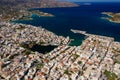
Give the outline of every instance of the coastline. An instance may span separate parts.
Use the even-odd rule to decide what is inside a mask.
[[[33,14],[40,17],[53,17],[55,16],[49,13],[46,13],[41,11],[35,10],[21,10],[17,17],[11,19],[10,21],[23,20],[32,20],[34,18],[31,17]]]
[[[82,34],[87,36],[85,40],[83,41],[81,45],[77,46],[70,46],[68,45],[70,41],[69,37],[65,38],[61,36],[58,36],[51,32],[41,27],[37,27],[30,25],[21,24],[17,24],[3,23],[4,27],[0,28],[1,29],[0,36],[0,45],[1,43],[0,51],[2,56],[0,56],[1,60],[0,65],[0,74],[3,78],[4,79],[34,79],[32,80],[44,79],[48,78],[49,79],[60,79],[62,80],[72,78],[70,79],[75,80],[76,76],[76,75],[79,76],[78,79],[82,79],[80,78],[86,79],[86,75],[87,76],[91,74],[96,74],[96,76],[92,76],[92,75],[90,77],[99,79],[100,78],[107,78],[100,75],[107,75],[103,73],[107,70],[110,74],[112,70],[116,77],[113,78],[117,78],[119,72],[115,70],[117,69],[117,70],[119,69],[115,66],[120,66],[119,61],[120,63],[120,59],[115,58],[115,60],[112,57],[120,52],[120,42],[115,42],[113,38],[109,37],[91,34],[90,34],[85,31],[83,31],[71,29],[72,32]],[[41,44],[50,45],[58,45],[58,47],[51,51],[46,53],[47,54],[40,53],[36,51],[32,51],[26,48],[25,44],[24,43],[29,45],[30,47],[35,44],[38,44],[43,45]],[[76,74],[76,70],[79,73],[79,71],[83,71],[84,75]],[[69,73],[74,76],[69,77],[65,77],[67,76],[70,74]],[[112,67],[108,69],[108,68],[104,66]],[[98,73],[93,73],[96,71]],[[117,60],[116,64],[115,61],[116,60]],[[94,70],[93,72],[93,68],[95,68]],[[114,71],[113,69],[114,67],[115,69]],[[59,75],[59,74],[63,76],[59,76]],[[3,49],[6,48],[7,50]],[[10,52],[9,53],[9,54],[6,53]],[[116,56],[119,57],[119,56],[120,55]],[[53,68],[50,67],[54,66],[53,67]],[[12,73],[12,74],[10,74],[8,73]],[[15,74],[13,74],[13,73],[17,73]],[[25,60],[20,60],[23,59]],[[19,71],[18,73],[16,72]],[[24,73],[27,72],[26,74]],[[48,77],[45,76],[47,75]]]
[[[21,11],[26,11],[32,8],[49,8],[64,7],[75,7],[80,5],[74,4],[76,3],[66,2],[61,2],[53,0],[54,1],[50,0],[52,1],[46,0],[47,1],[41,0],[42,1],[37,0],[33,1],[35,0],[29,0],[31,1],[25,0],[26,1],[22,0],[21,1],[15,0],[12,1],[12,2],[9,0],[4,0],[6,1],[3,0],[1,1],[0,2],[0,8],[1,6],[0,11],[1,9],[0,16],[0,20],[5,21],[10,21],[12,18],[12,20],[17,19],[20,17],[20,18],[25,17],[23,16],[27,14],[25,14],[20,12]],[[54,16],[52,14],[46,13],[39,13],[43,15],[41,16]],[[25,18],[30,19],[27,17],[24,18],[27,19]],[[6,3],[8,4],[10,5],[6,5]],[[29,13],[27,13],[28,16]]]
[[[71,33],[72,32],[76,34],[81,34],[86,36],[87,37],[83,40],[81,45],[77,46],[70,46],[71,39],[68,37],[59,36],[54,33],[47,30],[41,26],[39,27],[31,25],[5,22],[1,22],[0,25],[3,27],[0,27],[0,80],[4,79],[5,80],[18,80],[16,79],[23,80],[74,80],[82,80],[80,79],[86,80],[93,79],[91,80],[110,79],[115,80],[120,79],[120,42],[118,42],[114,41],[114,38],[110,37],[92,34],[90,34],[85,31],[71,29]],[[28,48],[32,48],[34,45],[49,46],[49,45],[58,46],[49,52],[45,52],[45,54],[37,51],[31,50]]]
[[[100,13],[108,16],[110,16],[108,18],[104,17],[101,18],[107,20],[110,22],[116,23],[120,23],[120,19],[119,16],[120,18],[120,13],[107,12],[104,12]]]

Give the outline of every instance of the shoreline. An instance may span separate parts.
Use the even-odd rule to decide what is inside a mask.
[[[53,14],[47,13],[37,10],[21,10],[19,15],[17,16],[19,17],[13,18],[9,21],[23,20],[32,20],[32,18],[33,20],[32,15],[34,15],[34,14],[40,17],[55,17]]]
[[[27,80],[29,79],[36,80],[41,79],[46,79],[46,75],[48,76],[47,78],[50,79],[58,79],[62,80],[72,78],[70,79],[75,80],[76,76],[77,75],[79,79],[84,78],[82,79],[86,79],[86,76],[88,76],[87,80],[89,77],[98,79],[102,77],[106,79],[106,77],[100,75],[107,75],[103,73],[107,70],[111,75],[111,72],[115,74],[117,76],[119,76],[119,70],[117,73],[118,68],[115,66],[120,66],[119,61],[120,63],[120,59],[115,57],[116,63],[112,57],[116,54],[119,54],[120,50],[120,42],[116,42],[115,43],[114,38],[103,36],[96,35],[92,34],[89,34],[85,31],[71,29],[72,32],[82,34],[88,36],[85,40],[83,40],[82,44],[78,46],[69,46],[68,44],[70,41],[69,37],[66,38],[61,36],[58,36],[51,32],[41,27],[37,27],[30,25],[21,24],[17,24],[3,23],[4,27],[0,28],[1,32],[0,33],[0,43],[1,45],[0,50],[1,54],[0,59],[1,59],[0,66],[0,74],[3,78],[4,79],[23,79]],[[31,46],[37,44],[58,45],[58,47],[51,51],[44,54],[34,51],[34,52],[26,48],[22,47],[22,44],[20,47],[20,43],[31,44],[29,45]],[[79,74],[75,74],[79,72],[79,71],[83,71],[83,75]],[[67,76],[70,74],[69,73],[74,76],[69,77],[65,77]],[[90,75],[91,73],[96,75]],[[106,65],[108,66],[106,68],[105,64]],[[59,76],[59,75],[59,74],[63,76]]]
[[[20,10],[25,10],[26,11],[32,8],[50,8],[65,7],[76,7],[80,5],[70,2],[61,2],[53,0],[54,1],[50,0],[52,1],[46,0],[47,1],[41,0],[42,1],[36,0],[35,1],[33,0],[29,1],[25,0],[27,1],[21,0],[22,1],[15,0],[11,2],[12,1],[7,0],[3,1],[5,0],[1,1],[0,0],[1,9],[0,16],[0,20],[5,21],[10,21],[12,19],[16,19],[20,17],[21,19],[20,15],[21,17],[20,13],[21,14]],[[42,13],[43,15],[41,16],[54,16],[52,14],[46,13]],[[6,3],[8,4],[10,5],[6,5]],[[23,14],[22,14],[23,16],[25,15]]]
[[[0,25],[3,27],[0,27],[0,80],[4,79],[5,80],[82,80],[90,80],[88,79],[95,80],[99,80],[110,79],[115,80],[120,79],[120,42],[118,42],[114,41],[114,38],[110,37],[92,34],[87,33],[87,31],[83,31],[79,30],[71,29],[72,32],[76,34],[80,34],[85,35],[86,38],[83,40],[81,45],[77,46],[71,46],[69,45],[72,40],[68,37],[59,36],[52,32],[44,28],[31,25],[5,22],[1,22]],[[51,51],[47,52],[44,53],[28,49],[28,47],[32,48],[33,46],[34,45],[48,46],[47,45],[57,46],[57,48],[55,48]]]
[[[107,17],[103,17],[101,18],[109,21],[109,22],[116,23],[120,23],[120,13],[107,12],[104,12],[100,13],[108,16],[110,17],[105,18]]]

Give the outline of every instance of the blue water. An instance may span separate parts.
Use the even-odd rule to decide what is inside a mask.
[[[37,26],[41,26],[57,34],[58,35],[67,36],[71,36],[69,37],[74,39],[76,40],[72,42],[72,45],[80,45],[80,44],[84,38],[84,36],[79,34],[75,34],[70,31],[70,29],[77,29],[87,31],[89,33],[100,35],[108,36],[110,37],[114,37],[116,41],[120,41],[120,24],[116,23],[113,23],[106,20],[101,19],[101,17],[108,17],[105,15],[103,15],[100,13],[105,11],[108,12],[120,12],[120,3],[92,3],[92,5],[82,5],[84,3],[76,3],[81,5],[78,7],[68,8],[50,8],[36,9],[45,12],[51,13],[52,14],[56,16],[54,17],[39,17],[36,15],[34,15],[32,16],[33,20],[25,21],[26,20],[20,21],[15,21],[19,23],[31,24]]]

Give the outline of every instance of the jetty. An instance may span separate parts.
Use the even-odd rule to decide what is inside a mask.
[[[85,31],[72,29],[70,30],[74,33],[78,33],[86,36],[91,36],[91,34],[89,34]]]
[[[87,35],[86,31],[76,30],[72,29],[70,30],[74,33],[78,33],[82,34]]]
[[[98,35],[92,34],[90,34],[85,31],[72,29],[70,30],[74,33],[77,33],[82,34],[89,37],[91,36],[92,37],[96,37],[104,39],[110,40],[114,41],[114,38],[105,36]]]

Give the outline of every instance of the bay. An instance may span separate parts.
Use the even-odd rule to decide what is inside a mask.
[[[120,12],[120,3],[102,3],[96,3],[94,2],[90,4],[92,5],[84,5],[84,3],[76,3],[80,5],[79,7],[63,8],[35,8],[32,10],[38,10],[49,13],[53,14],[56,17],[41,17],[34,15],[32,16],[33,20],[19,20],[14,22],[19,23],[30,24],[36,26],[41,26],[48,30],[52,31],[53,32],[58,35],[67,36],[71,36],[69,37],[75,40],[71,42],[71,45],[76,46],[80,45],[86,36],[79,34],[75,34],[70,31],[70,29],[76,29],[86,31],[89,33],[93,34],[107,36],[116,38],[115,39],[115,41],[120,41],[120,24],[118,23],[113,23],[106,20],[102,19],[102,17],[107,17],[107,16],[100,13],[105,12]]]

